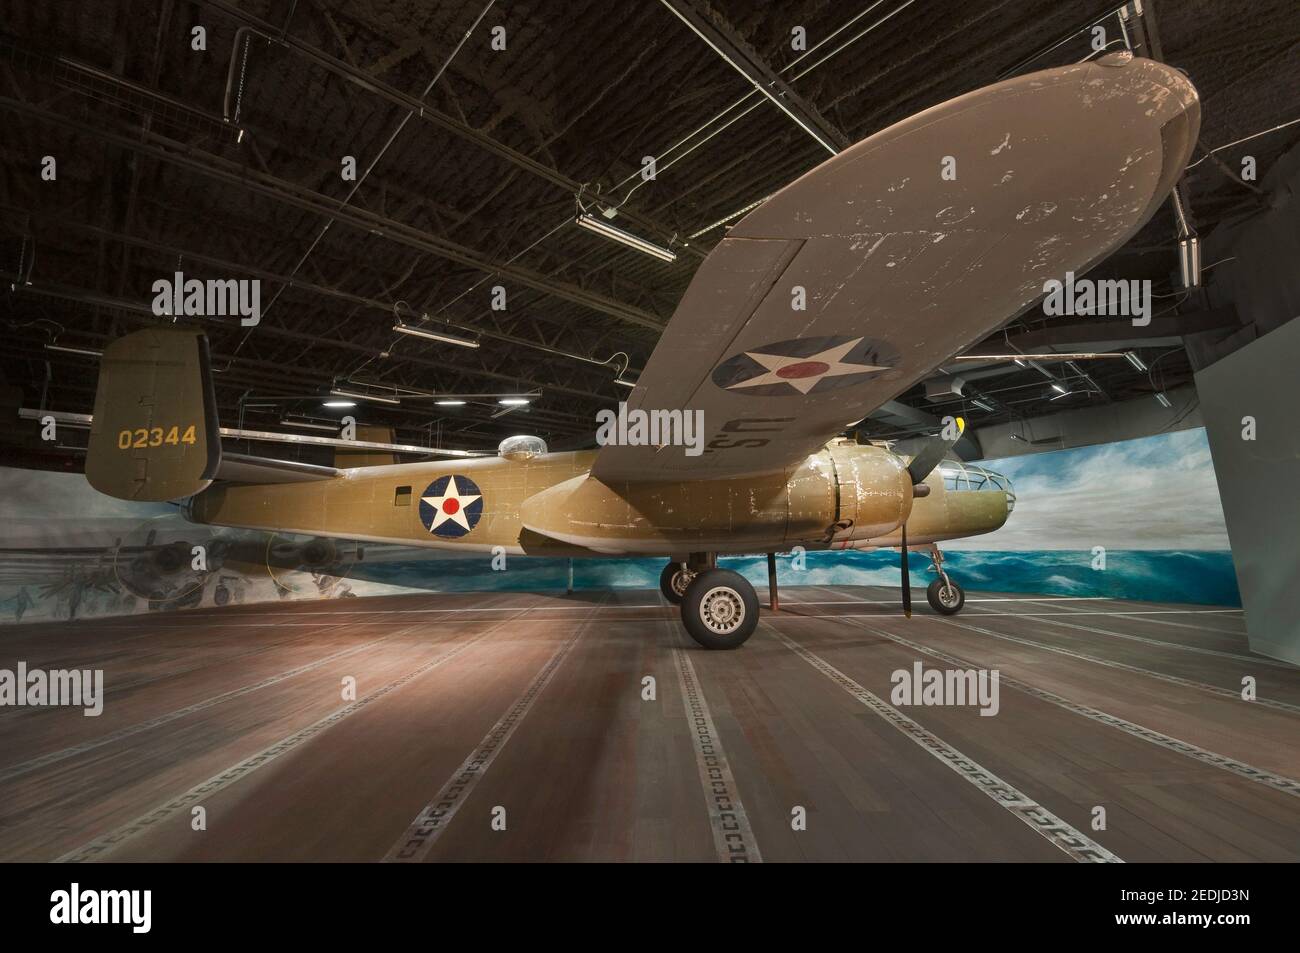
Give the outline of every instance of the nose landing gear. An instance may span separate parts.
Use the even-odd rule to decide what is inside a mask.
[[[939,578],[931,582],[927,589],[927,599],[932,608],[938,613],[944,615],[953,615],[960,611],[964,605],[964,590],[942,569],[943,555],[936,545],[931,545],[930,550],[933,571],[937,573]]]

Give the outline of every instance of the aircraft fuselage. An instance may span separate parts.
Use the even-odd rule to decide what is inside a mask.
[[[882,447],[834,442],[791,469],[752,477],[710,480],[606,484],[589,476],[596,451],[544,454],[524,461],[489,458],[347,469],[328,481],[266,485],[219,484],[189,499],[184,512],[191,521],[215,525],[469,551],[551,556],[677,555],[698,550],[726,554],[788,550],[797,544],[809,549],[896,547],[900,525],[907,520],[909,546],[988,532],[1002,525],[1009,509],[1004,492],[952,492],[938,469],[927,478],[930,494],[916,498],[902,458]]]

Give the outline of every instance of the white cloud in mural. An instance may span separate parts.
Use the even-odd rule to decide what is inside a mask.
[[[1048,550],[1088,550],[1099,545],[1111,549],[1170,550],[1228,550],[1229,543],[1205,430],[1199,428],[1099,446],[987,461],[986,466],[1011,478],[1018,499],[1005,527],[989,535],[944,544],[944,548],[1015,551]]]

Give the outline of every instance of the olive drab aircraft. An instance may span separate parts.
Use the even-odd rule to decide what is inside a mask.
[[[693,456],[680,446],[606,445],[590,451],[550,453],[536,437],[507,440],[498,456],[384,465],[323,467],[223,453],[205,337],[179,324],[140,331],[109,344],[102,360],[86,465],[88,481],[102,493],[129,500],[184,500],[184,514],[196,523],[357,540],[519,555],[667,557],[661,585],[693,638],[708,648],[734,648],[748,639],[758,621],[757,593],[741,575],[717,566],[718,555],[899,547],[905,574],[908,547],[929,547],[938,575],[928,595],[937,612],[957,612],[965,597],[943,569],[936,543],[992,531],[1003,524],[1015,502],[1010,484],[996,473],[946,460],[952,441],[932,436],[913,456],[841,436],[875,409],[1040,300],[1046,279],[1085,272],[1133,236],[1174,188],[1197,139],[1200,111],[1195,89],[1179,70],[1123,53],[1009,79],[928,109],[850,147],[777,192],[729,229],[701,264],[627,401],[629,410],[703,412],[704,448]],[[805,289],[804,308],[791,306],[795,288]]]

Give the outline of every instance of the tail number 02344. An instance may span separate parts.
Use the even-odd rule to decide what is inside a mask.
[[[180,426],[173,426],[168,429],[163,427],[126,429],[119,432],[117,444],[121,450],[164,446],[162,445],[196,444],[195,426],[191,423],[182,433]]]

